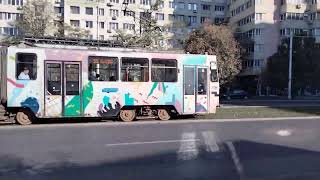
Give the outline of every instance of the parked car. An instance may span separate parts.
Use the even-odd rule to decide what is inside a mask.
[[[222,95],[222,98],[225,99],[247,99],[249,98],[249,94],[245,91],[240,89],[235,89],[233,90],[232,90],[229,92]]]

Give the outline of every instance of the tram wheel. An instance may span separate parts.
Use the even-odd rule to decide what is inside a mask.
[[[15,117],[17,123],[21,125],[28,125],[32,124],[32,118],[31,114],[26,111],[22,110],[22,111],[17,112],[16,117],[16,119]]]
[[[136,116],[136,114],[135,110],[121,110],[120,113],[120,119],[125,122],[130,122],[134,120]]]
[[[158,112],[158,118],[163,121],[166,121],[170,119],[171,117],[167,110],[165,109],[159,109]]]

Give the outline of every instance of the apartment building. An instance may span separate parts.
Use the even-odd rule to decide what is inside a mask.
[[[154,0],[50,0],[54,7],[55,16],[54,19],[54,25],[58,27],[65,25],[69,25],[73,27],[89,30],[90,34],[87,38],[94,39],[104,40],[113,38],[118,30],[124,31],[127,33],[140,34],[140,20],[143,12],[149,9]],[[226,5],[226,0],[164,0],[159,9],[151,15],[156,18],[158,25],[163,31],[167,40],[166,43],[173,43],[170,38],[178,35],[182,35],[198,27],[203,23],[207,21],[215,23],[219,23],[223,21],[225,17]],[[12,26],[11,22],[20,17],[21,7],[28,0],[0,0],[0,38],[9,35],[16,35],[18,32],[16,28]],[[184,24],[183,28],[170,27],[171,22],[180,22]],[[68,34],[68,31],[62,33]]]
[[[0,39],[4,37],[5,36],[12,36],[17,35],[18,31],[13,25],[12,23],[18,18],[21,17],[20,11],[22,6],[23,6],[23,0],[0,0]]]
[[[294,34],[313,36],[316,38],[316,42],[320,43],[320,22],[319,24],[320,16],[320,12],[318,12],[320,9],[320,1],[318,4],[316,0],[284,0],[281,1],[280,18],[280,33],[281,37],[290,35],[290,31]]]
[[[254,80],[261,72],[263,67],[265,66],[267,58],[275,53],[277,49],[279,42],[280,37],[279,28],[279,21],[277,21],[279,15],[280,0],[231,0],[228,5],[228,11],[229,21],[230,25],[234,28],[235,34],[241,44],[244,48],[244,55],[242,61],[243,71],[240,76],[251,76]]]
[[[143,19],[143,14],[150,6],[153,1],[151,0],[80,0],[66,0],[62,2],[57,2],[63,9],[63,22],[72,26],[89,30],[90,32],[89,38],[103,40],[115,37],[118,30],[124,31],[127,33],[138,34],[141,32],[140,25],[140,19]],[[164,0],[160,5],[159,9],[152,14],[153,17],[157,19],[157,24],[165,34],[168,44],[172,44],[172,39],[169,38],[185,31],[179,29],[170,27],[170,24],[177,21],[185,24],[184,29],[190,32],[192,30],[198,27],[206,21],[209,21],[218,23],[224,20],[225,14],[225,8],[226,4],[225,0]]]
[[[267,63],[267,59],[277,51],[277,47],[281,43],[281,39],[289,36],[291,32],[296,35],[307,35],[316,37],[316,42],[320,42],[320,14],[319,12],[320,6],[317,0],[229,0],[227,7],[227,17],[231,26],[234,28],[235,34],[239,41],[244,46],[244,55],[242,58],[242,62],[243,70],[240,76],[245,82],[251,82],[247,84],[258,83],[260,74]]]

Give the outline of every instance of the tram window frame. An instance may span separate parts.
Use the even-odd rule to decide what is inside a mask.
[[[65,95],[69,96],[80,95],[80,89],[81,79],[80,75],[81,71],[81,65],[79,64],[66,64],[64,68],[65,84]]]
[[[37,54],[35,53],[22,53],[18,52],[20,53],[16,53],[16,79],[19,80],[37,80]],[[24,68],[26,68],[29,70],[28,77],[29,75],[29,79],[19,79],[19,75],[24,71]],[[25,57],[20,57],[22,56],[27,56]],[[27,57],[28,56],[30,57]]]
[[[217,69],[212,69],[210,72],[210,78],[211,82],[218,82],[218,73]]]
[[[118,57],[110,56],[89,56],[88,59],[88,73],[89,71],[88,80],[91,81],[100,81],[115,82],[119,80],[119,59]],[[106,68],[100,67],[92,67],[92,64],[99,64],[99,66],[104,63],[100,63],[101,61],[106,60],[110,60],[111,57],[112,62],[113,61],[111,65],[115,64],[115,66],[113,69],[112,66],[107,66]],[[92,70],[93,69],[94,69],[96,74],[92,76],[91,74]],[[100,70],[102,70],[106,72],[105,74],[102,74]],[[98,63],[94,63],[91,61],[98,61]],[[110,59],[102,59],[104,58],[108,58]],[[96,72],[99,70],[99,73]],[[97,59],[92,59],[95,58]],[[106,64],[109,65],[111,64]],[[113,74],[115,75],[112,75]],[[112,78],[113,77],[115,78]]]
[[[62,93],[62,64],[58,63],[47,63],[46,66],[46,95],[61,95]],[[58,70],[60,71],[57,71]]]
[[[167,59],[157,58],[153,58],[151,61],[151,78],[152,82],[177,82],[178,80],[178,63],[176,59]],[[164,72],[164,78],[163,78],[159,76],[163,75],[163,74],[159,75],[156,75],[154,74],[156,69],[162,69],[166,70]],[[170,78],[167,78],[171,76],[167,76],[167,70],[169,70],[170,69],[175,69],[174,71],[175,76]],[[172,62],[174,62],[174,65],[172,66],[167,66]],[[153,62],[156,61],[157,61],[157,63]],[[157,64],[155,67],[154,64]],[[160,80],[156,79],[159,78],[160,78]],[[161,66],[161,65],[165,65],[163,66]],[[159,67],[159,63],[160,65]]]
[[[149,76],[149,60],[148,58],[138,57],[122,57],[121,60],[121,81],[124,82],[149,82],[150,77]],[[131,70],[133,70],[135,74],[136,72],[140,73],[140,77],[141,78],[137,79],[134,78],[137,77],[138,78],[139,76],[136,76],[134,77],[130,79],[130,75],[124,75],[126,74],[131,72],[130,71]],[[132,64],[130,66],[124,65],[124,62],[128,64]],[[137,65],[140,64],[139,66],[134,66]],[[126,73],[124,74],[124,71]],[[133,68],[134,68],[136,69],[132,69]],[[127,71],[129,70],[129,72]]]

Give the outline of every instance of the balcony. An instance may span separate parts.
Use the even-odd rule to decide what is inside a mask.
[[[306,5],[308,4],[285,4],[281,6],[281,12],[283,13],[288,12],[303,13],[306,11],[307,11],[308,6]]]
[[[215,15],[220,16],[224,16],[225,15],[225,11],[215,11]]]
[[[289,12],[302,13],[306,12],[308,8],[307,4],[285,4],[281,6],[281,11],[282,13]]]

